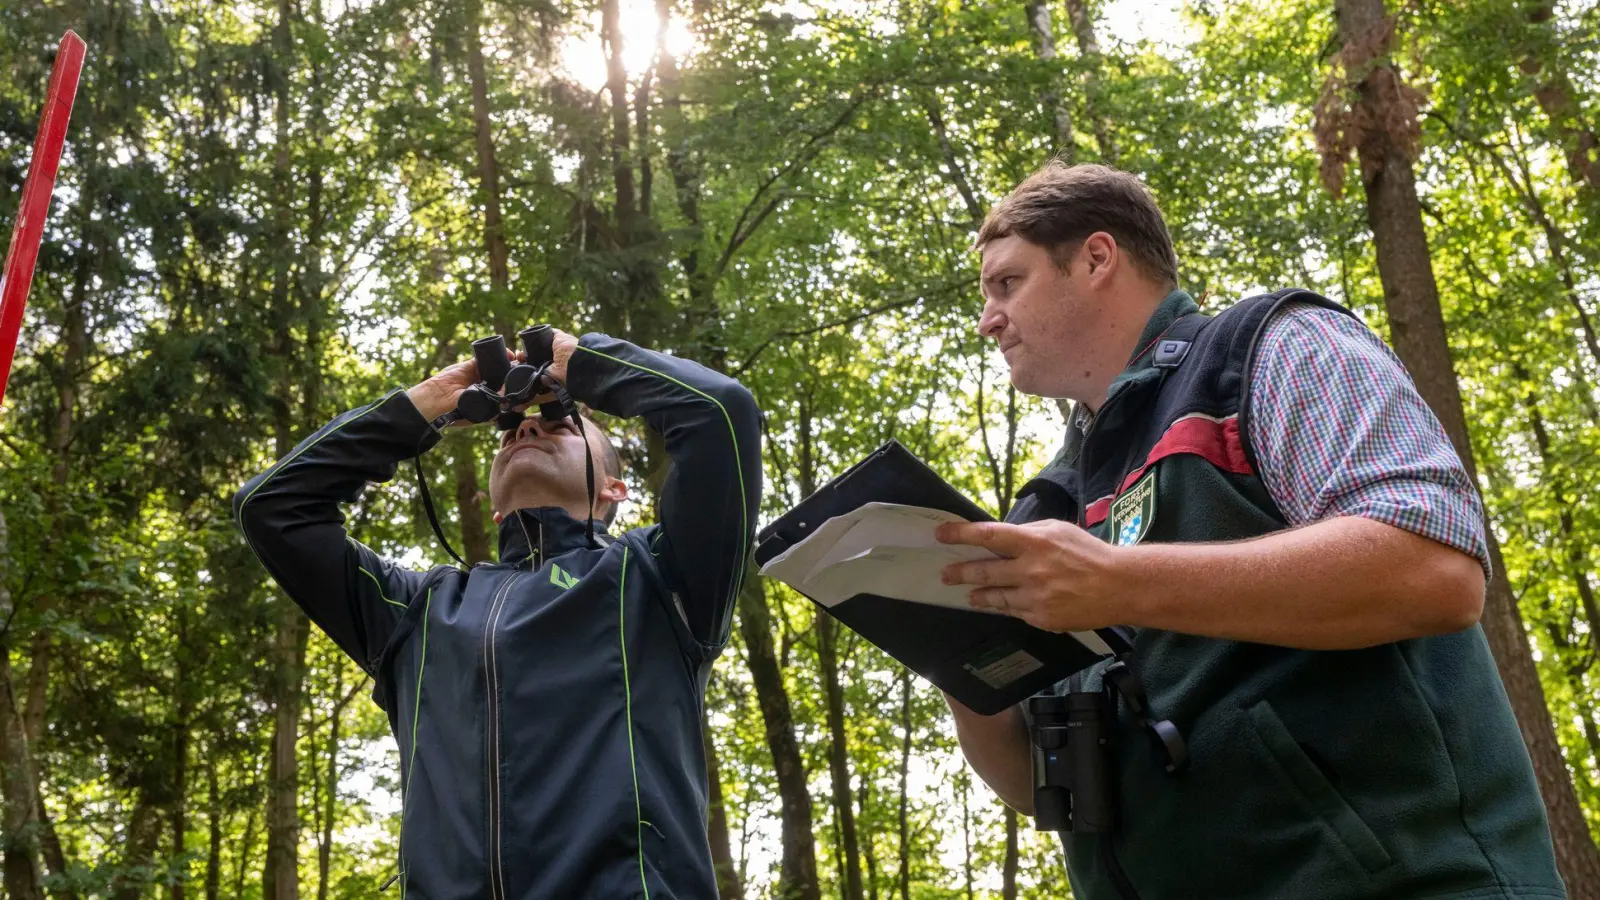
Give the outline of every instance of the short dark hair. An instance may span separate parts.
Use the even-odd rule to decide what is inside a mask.
[[[1063,270],[1084,239],[1101,230],[1112,235],[1144,276],[1172,286],[1177,284],[1177,261],[1171,237],[1154,197],[1135,175],[1107,166],[1096,164],[1071,165],[1053,158],[994,205],[981,227],[972,249],[979,250],[993,240],[1014,235],[1046,249]]]

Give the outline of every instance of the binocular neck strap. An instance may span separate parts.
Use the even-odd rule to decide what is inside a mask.
[[[439,543],[445,545],[445,551],[464,569],[471,569],[466,560],[461,559],[461,554],[450,546],[450,541],[445,540],[445,532],[438,525],[438,514],[434,510],[434,495],[427,490],[427,476],[422,475],[422,453],[420,447],[417,454],[410,459],[416,466],[416,486],[422,494],[422,508],[427,510],[427,523],[433,527]]]

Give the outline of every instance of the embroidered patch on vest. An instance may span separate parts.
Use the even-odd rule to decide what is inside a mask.
[[[1112,502],[1110,509],[1110,537],[1113,544],[1121,546],[1129,546],[1139,543],[1147,533],[1156,513],[1155,501],[1156,469],[1152,468],[1131,487]]]

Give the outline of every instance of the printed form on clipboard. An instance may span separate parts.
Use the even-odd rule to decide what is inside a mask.
[[[934,532],[945,522],[990,522],[992,517],[893,438],[759,530],[753,555],[761,574],[789,585],[827,614],[972,710],[992,716],[1079,671],[1129,651],[1131,636],[1118,627],[1063,634],[1037,629],[1021,619],[968,605],[969,586],[946,586],[940,579],[941,568],[953,562],[1000,558],[984,548],[938,543]]]
[[[857,595],[864,594],[970,611],[969,585],[944,585],[939,574],[944,566],[954,563],[1002,558],[986,548],[939,543],[935,530],[944,523],[966,523],[969,519],[940,509],[871,501],[853,511],[827,520],[806,538],[761,566],[760,574],[784,582],[824,607],[833,608]],[[1071,633],[1089,650],[1111,655],[1112,649],[1093,631]],[[991,610],[979,610],[994,615],[1004,614]]]

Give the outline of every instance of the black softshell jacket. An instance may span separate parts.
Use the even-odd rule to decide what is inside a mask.
[[[557,508],[524,509],[505,517],[499,529],[499,561],[465,571],[445,565],[423,572],[408,570],[346,535],[339,505],[355,500],[367,484],[394,478],[399,463],[431,447],[440,438],[402,391],[337,418],[241,489],[233,502],[237,521],[268,572],[321,629],[369,672],[398,742],[403,798],[399,896],[428,899],[713,898],[717,896],[706,830],[707,784],[700,714],[710,667],[728,638],[734,601],[744,576],[761,488],[759,410],[739,383],[695,364],[593,333],[583,337],[569,364],[568,389],[574,398],[612,416],[641,417],[663,436],[672,467],[660,496],[661,523],[611,538],[596,524],[597,542],[588,544],[584,523]]]

